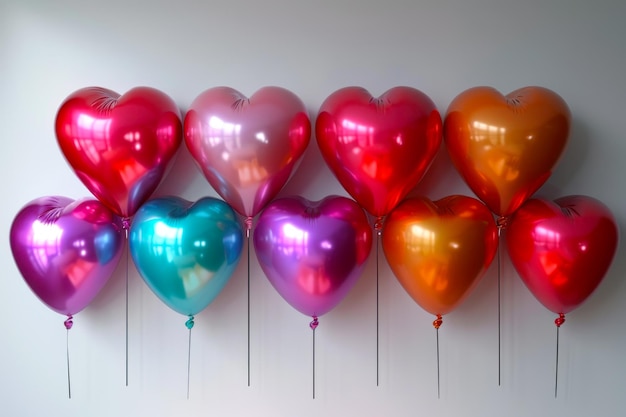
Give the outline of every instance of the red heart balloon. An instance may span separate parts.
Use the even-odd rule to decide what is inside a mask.
[[[376,99],[365,89],[357,87],[348,87],[333,92],[321,105],[316,122],[316,132],[319,148],[328,166],[348,193],[371,214],[380,218],[388,213],[419,183],[432,161],[441,144],[442,132],[440,115],[431,99],[420,91],[409,87],[394,87]]]
[[[153,88],[139,87],[132,89],[122,96],[110,90],[96,87],[89,87],[78,90],[66,98],[59,108],[56,119],[56,136],[62,152],[78,177],[94,196],[120,217],[130,217],[150,197],[161,181],[182,140],[182,127],[179,110],[175,102],[165,94]]]
[[[445,117],[444,130],[445,144],[454,165],[473,192],[498,216],[507,217],[519,208],[549,177],[567,143],[571,116],[568,106],[562,98],[552,91],[541,87],[528,87],[516,90],[505,96],[490,87],[474,87],[461,93],[450,103]]]
[[[549,310],[558,314],[565,314],[577,308],[597,287],[605,275],[614,257],[618,242],[618,230],[614,217],[608,208],[598,200],[584,196],[566,196],[553,202],[540,199],[529,199],[514,215],[507,230],[506,237],[507,248],[512,262],[519,275],[534,296]]]
[[[225,201],[242,215],[249,218],[248,222],[275,197],[289,179],[309,143],[311,128],[305,106],[297,96],[284,88],[269,86],[260,89],[249,98],[229,87],[217,87],[206,90],[193,101],[185,117],[185,142],[191,154],[207,180]]]

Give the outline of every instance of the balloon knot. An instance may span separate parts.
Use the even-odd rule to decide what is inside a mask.
[[[120,220],[122,221],[122,225],[123,229],[128,230],[130,227],[130,218],[128,217],[124,217]]]
[[[185,326],[190,330],[192,329],[195,323],[194,322],[194,316],[192,315],[190,315],[188,320],[185,322]]]
[[[499,231],[503,230],[507,228],[509,224],[509,218],[504,216],[500,216],[496,221],[496,224]]]
[[[73,324],[73,317],[72,315],[68,315],[68,318],[64,321],[64,325],[67,330],[69,330],[72,328]]]
[[[439,329],[443,322],[442,317],[440,314],[437,314],[437,316],[436,320],[433,321],[433,325],[435,329]]]
[[[565,314],[561,313],[560,313],[558,318],[555,319],[555,324],[558,328],[559,327],[565,322]]]
[[[311,321],[309,325],[312,330],[314,330],[318,327],[319,323],[318,318],[317,316],[312,316],[313,320]]]
[[[382,234],[383,224],[384,219],[383,216],[378,216],[375,221],[374,225],[374,229],[379,236]]]

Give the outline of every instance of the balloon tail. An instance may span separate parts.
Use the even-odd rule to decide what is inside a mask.
[[[501,386],[501,285],[502,263],[502,245],[501,241],[504,230],[508,224],[508,218],[501,216],[496,221],[498,233],[497,264],[498,269],[497,276],[497,297],[498,319],[498,385]]]
[[[437,389],[438,399],[440,399],[440,360],[439,337],[439,328],[443,322],[441,314],[438,314],[436,320],[433,321],[433,325],[436,331],[436,349],[437,371]]]
[[[247,247],[247,384],[250,388],[250,373],[251,375],[250,366],[250,334],[251,329],[250,318],[250,301],[251,297],[250,282],[250,238],[253,221],[253,219],[251,216],[247,216],[245,220],[246,231]]]
[[[379,386],[379,333],[380,329],[379,322],[379,249],[380,241],[382,233],[383,217],[379,216],[376,220],[374,225],[374,229],[376,233],[377,237],[376,244],[376,386]]]
[[[190,371],[191,349],[191,331],[195,323],[194,322],[194,316],[192,315],[187,316],[189,317],[187,321],[185,322],[185,326],[189,329],[188,342],[188,349],[187,372],[187,399],[189,399],[190,385]]]
[[[560,327],[565,321],[565,315],[561,312],[556,320],[555,318],[556,332],[556,347],[555,370],[555,386],[554,395],[557,399],[558,387],[558,379],[559,357],[559,331]]]
[[[71,399],[71,383],[70,364],[69,341],[69,331],[73,325],[73,319],[72,315],[68,315],[66,320],[64,321],[64,325],[66,329],[66,352],[67,374],[68,395],[68,399]]]
[[[309,325],[313,332],[312,333],[312,398],[315,399],[315,388],[316,384],[315,375],[315,331],[319,323],[317,316],[312,316],[313,320],[311,321]]]
[[[129,255],[129,247],[128,243],[130,223],[130,218],[124,217],[122,220],[122,226],[125,231],[126,243],[126,266],[125,289],[125,358],[125,385],[128,386],[129,384],[129,349],[128,351],[129,343]]]

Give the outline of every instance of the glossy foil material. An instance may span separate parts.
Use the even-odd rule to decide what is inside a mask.
[[[617,224],[610,210],[601,202],[593,198],[576,194],[551,201],[537,198],[529,199],[514,215],[506,234],[506,244],[512,262],[519,275],[534,296],[549,310],[558,314],[565,314],[575,309],[589,297],[604,278],[611,264],[617,249],[619,234]]]
[[[348,198],[336,196],[329,196],[320,201],[313,202],[300,197],[290,197],[278,199],[270,203],[259,217],[253,238],[255,250],[260,264],[268,279],[280,295],[295,309],[308,316],[315,317],[323,315],[335,307],[348,293],[362,272],[370,253],[372,242],[372,233],[366,214],[356,202]]]
[[[450,103],[445,117],[444,128],[445,144],[454,165],[473,192],[498,216],[507,217],[515,211],[543,185],[550,176],[568,141],[571,121],[570,111],[565,101],[554,92],[542,87],[527,87],[516,90],[505,96],[490,87],[474,87],[461,93]]]
[[[297,96],[284,88],[269,86],[260,89],[249,98],[229,87],[217,87],[206,90],[193,101],[185,117],[185,142],[192,156],[210,184],[231,207],[245,217],[254,217],[274,198],[290,178],[310,141],[311,125],[305,106]]]
[[[149,200],[138,211],[130,228],[129,247],[132,258],[142,278],[159,299],[173,310],[185,315],[194,315],[200,312],[214,300],[229,280],[239,261],[243,243],[243,234],[241,226],[233,210],[223,201],[208,196],[193,203],[178,197],[163,197]]]
[[[413,300],[425,310],[434,315],[443,315],[452,311],[471,293],[491,263],[496,253],[498,245],[497,228],[492,214],[486,206],[475,198],[465,196],[455,195],[433,202],[424,197],[415,197],[405,200],[390,214],[385,222],[382,235],[382,244],[385,256],[395,276]]]
[[[361,87],[346,87],[332,93],[321,105],[316,122],[316,134],[319,147],[325,161],[346,191],[366,210],[374,216],[381,217],[389,213],[419,182],[430,165],[440,146],[442,138],[442,123],[440,115],[431,99],[420,91],[409,87],[395,87],[376,98]]]
[[[182,126],[180,112],[175,102],[169,97],[156,89],[145,87],[133,88],[122,96],[110,90],[97,87],[87,87],[74,92],[61,104],[56,117],[56,136],[62,152],[75,173],[93,195],[119,216],[130,217],[150,197],[166,174],[169,166],[182,140]]]
[[[73,200],[66,197],[52,196],[39,198],[28,203],[19,211],[12,223],[10,233],[10,245],[15,262],[26,283],[42,302],[56,312],[69,316],[76,314],[88,306],[106,284],[116,268],[125,244],[125,238],[121,220],[102,204],[94,199]]]

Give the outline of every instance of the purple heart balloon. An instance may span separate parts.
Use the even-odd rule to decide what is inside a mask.
[[[39,198],[28,203],[17,214],[11,226],[10,235],[10,244],[15,262],[25,281],[42,302],[58,313],[71,316],[82,310],[91,302],[104,286],[112,274],[119,261],[125,241],[121,219],[115,215],[101,203],[94,199],[73,200],[65,197],[52,196]]]
[[[254,245],[258,260],[268,279],[280,295],[294,308],[304,314],[313,317],[321,316],[335,307],[348,293],[360,275],[369,256],[372,243],[372,233],[365,212],[357,203],[347,197],[329,196],[320,201],[313,202],[301,197],[289,197],[276,200],[268,205],[259,218],[254,234]]]

